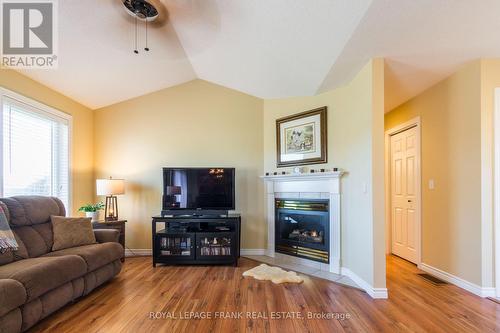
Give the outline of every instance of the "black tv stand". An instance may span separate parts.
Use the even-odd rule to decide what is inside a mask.
[[[180,264],[200,264],[204,265],[219,264],[231,264],[236,266],[240,253],[241,219],[240,214],[214,215],[175,215],[163,216],[163,211],[161,216],[153,216],[152,223],[153,267],[157,264],[175,265]]]

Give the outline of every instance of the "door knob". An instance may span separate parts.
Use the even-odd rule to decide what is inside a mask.
[[[408,200],[409,203],[413,202],[411,201],[413,200]]]

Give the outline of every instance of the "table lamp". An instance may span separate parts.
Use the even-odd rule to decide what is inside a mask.
[[[177,200],[177,195],[181,195],[182,194],[181,187],[179,186],[167,186],[167,192],[166,194],[171,197],[171,207],[175,207],[179,208],[180,207],[180,203]]]
[[[105,216],[105,221],[114,221],[118,220],[118,214],[117,199],[116,195],[121,195],[125,193],[124,183],[124,179],[112,179],[111,177],[108,179],[96,179],[96,189],[97,195],[106,195]]]

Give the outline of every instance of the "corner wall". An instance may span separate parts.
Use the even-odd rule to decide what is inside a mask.
[[[0,86],[23,95],[66,113],[72,115],[73,119],[72,146],[71,170],[72,176],[72,212],[67,213],[75,215],[78,208],[82,205],[93,201],[94,197],[94,181],[93,168],[94,164],[93,139],[93,114],[92,110],[49,88],[13,70],[0,69]]]
[[[264,171],[269,172],[276,170],[276,149],[275,120],[285,116],[323,106],[328,106],[328,163],[311,167],[318,168],[328,168],[339,167],[348,172],[341,180],[342,192],[342,226],[341,265],[357,275],[373,288],[385,289],[384,214],[384,179],[383,78],[383,59],[376,59],[367,63],[354,79],[347,85],[338,89],[315,96],[268,100],[264,101]]]
[[[134,249],[151,249],[151,216],[156,215],[161,211],[162,183],[162,166],[217,166],[236,167],[236,210],[242,213],[242,249],[265,249],[266,229],[264,218],[264,188],[259,176],[263,174],[262,164],[263,156],[263,103],[261,99],[201,80],[195,80],[181,85],[165,89],[110,106],[95,111],[95,165],[97,178],[110,176],[126,179],[126,195],[118,197],[121,216],[127,217],[127,247]]]

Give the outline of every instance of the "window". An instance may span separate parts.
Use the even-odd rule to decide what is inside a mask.
[[[69,210],[70,195],[69,188],[70,181],[69,176],[69,130],[71,117],[39,103],[13,93],[1,91],[2,111],[1,119],[2,125],[1,145],[2,153],[2,196],[6,197],[17,195],[38,195],[55,196],[61,199],[65,206]]]

